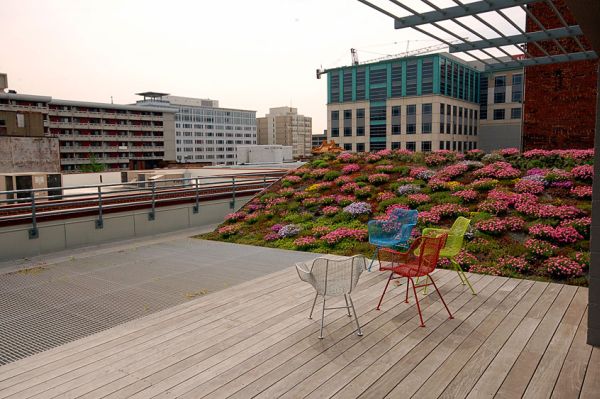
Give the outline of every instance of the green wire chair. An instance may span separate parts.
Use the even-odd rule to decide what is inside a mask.
[[[450,229],[428,228],[423,229],[422,233],[423,237],[432,234],[449,234],[445,245],[440,254],[440,258],[447,258],[456,270],[463,285],[467,284],[474,296],[476,293],[460,265],[454,258],[461,250],[465,234],[471,221],[463,216],[457,218]]]

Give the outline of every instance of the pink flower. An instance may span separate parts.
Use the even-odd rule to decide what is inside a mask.
[[[543,265],[551,276],[559,278],[567,278],[576,277],[582,275],[584,271],[582,265],[575,261],[569,258],[562,256],[557,256],[548,259],[544,261]]]
[[[407,196],[408,201],[409,205],[413,206],[414,207],[428,202],[431,200],[430,195],[417,193],[418,194],[411,194]]]
[[[339,207],[335,206],[326,206],[322,208],[322,213],[327,216],[331,216],[336,214],[339,213],[340,209]]]
[[[244,212],[241,211],[237,212],[228,214],[225,218],[225,221],[229,223],[232,222],[238,221],[242,221],[246,218],[247,214]]]
[[[500,179],[510,179],[515,178],[520,176],[521,172],[510,164],[506,162],[499,161],[485,166],[474,172],[474,176],[479,177],[488,177]]]
[[[346,238],[358,241],[365,241],[368,236],[368,233],[366,229],[354,229],[343,227],[336,229],[325,235],[320,238],[324,241],[331,245],[339,242]]]
[[[348,175],[346,174],[351,174],[360,171],[361,167],[357,164],[348,164],[342,168],[342,173]]]
[[[498,267],[512,269],[520,273],[525,273],[530,269],[530,265],[524,257],[505,256],[498,259]]]
[[[577,179],[582,180],[592,180],[594,176],[594,169],[593,165],[580,165],[582,166],[577,166],[572,169],[571,172],[572,176]]]
[[[478,193],[474,190],[469,189],[465,190],[455,191],[452,195],[457,197],[461,199],[464,202],[469,202],[474,201],[477,197]]]
[[[354,154],[348,152],[344,152],[337,156],[337,160],[341,161],[342,162],[353,162],[356,158]]]
[[[351,182],[352,183],[347,183],[343,185],[339,190],[345,193],[352,193],[360,188],[357,183]]]
[[[515,191],[522,193],[541,194],[544,190],[544,184],[541,182],[533,180],[529,180],[521,179],[515,185]]]
[[[570,193],[573,196],[577,198],[584,199],[593,197],[592,196],[593,190],[593,186],[578,186],[571,188]]]
[[[317,243],[317,239],[313,237],[309,236],[305,236],[307,237],[302,237],[298,238],[293,242],[296,247],[303,248],[308,248],[313,246]]]
[[[290,175],[289,175],[282,179],[283,182],[288,182],[294,184],[298,183],[303,180],[302,179],[300,176]]]
[[[376,155],[380,156],[381,157],[387,157],[392,155],[392,150],[388,149],[384,149],[377,152],[376,151]]]
[[[518,148],[507,148],[500,150],[500,154],[503,156],[507,156],[518,155],[520,151]]]
[[[377,194],[377,201],[382,202],[380,201],[385,201],[396,197],[394,193],[386,191],[384,191]]]
[[[381,184],[386,182],[389,181],[389,177],[387,174],[383,173],[376,173],[368,176],[368,181],[373,184]]]

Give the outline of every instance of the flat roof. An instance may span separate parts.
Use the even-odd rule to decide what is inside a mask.
[[[178,110],[171,107],[160,107],[144,106],[133,104],[126,105],[122,104],[116,104],[104,103],[70,100],[52,99],[50,103],[58,105],[81,106],[101,108],[117,109],[128,110],[151,111],[160,112],[169,112],[176,113]]]

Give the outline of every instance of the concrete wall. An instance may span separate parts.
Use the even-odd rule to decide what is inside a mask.
[[[521,128],[520,124],[510,125],[485,125],[481,122],[480,126],[479,137],[479,149],[488,152],[504,148],[521,148],[522,135],[521,134]]]
[[[60,173],[60,163],[59,142],[57,138],[17,137],[0,137],[0,173],[10,173],[41,172]]]
[[[235,208],[231,209],[229,200],[223,200],[201,203],[198,214],[193,214],[193,204],[156,208],[155,220],[150,221],[148,217],[149,210],[142,210],[104,215],[104,228],[100,229],[95,228],[96,217],[88,217],[41,223],[38,225],[39,233],[39,239],[28,239],[28,229],[32,226],[26,225],[0,228],[0,261],[4,261],[34,256],[57,251],[101,243],[151,235],[222,222],[227,214],[238,209],[248,201],[250,197],[236,199]]]

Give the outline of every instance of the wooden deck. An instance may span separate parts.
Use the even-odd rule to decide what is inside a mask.
[[[403,303],[405,285],[395,286],[386,295],[381,311],[374,310],[387,277],[378,272],[364,274],[353,296],[364,334],[361,338],[354,334],[354,322],[341,310],[327,312],[325,339],[317,339],[320,318],[306,319],[313,297],[312,287],[299,281],[293,267],[206,296],[12,363],[0,368],[0,397],[30,398],[74,397],[97,398],[219,398],[223,397],[356,398],[408,397],[427,398],[497,397],[560,398],[600,398],[600,349],[586,345],[587,289],[570,286],[471,274],[471,281],[479,294],[474,296],[461,284],[455,272],[440,270],[435,273],[436,279],[456,319],[450,320],[436,295],[423,296],[422,304],[426,327],[420,329],[414,301]]]

